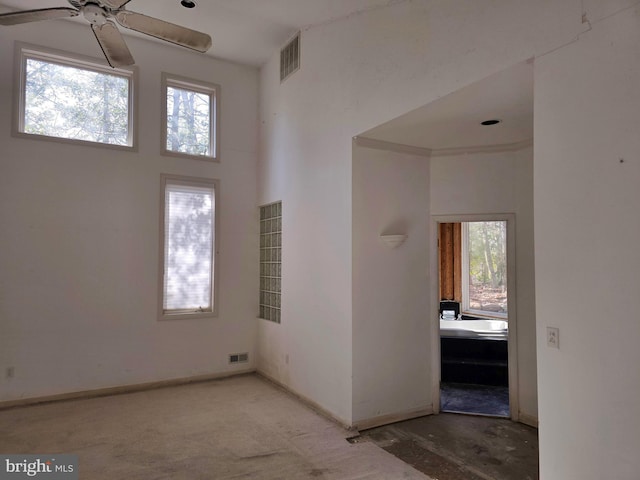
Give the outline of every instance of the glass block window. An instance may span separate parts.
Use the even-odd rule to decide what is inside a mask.
[[[259,318],[280,323],[281,319],[281,262],[282,240],[282,202],[278,202],[260,207],[260,295]]]

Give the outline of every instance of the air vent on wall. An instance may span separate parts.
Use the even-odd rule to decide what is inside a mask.
[[[231,364],[240,363],[244,363],[248,362],[248,353],[238,353],[236,354],[230,354],[229,357],[229,363]]]
[[[282,82],[300,68],[300,35],[299,33],[280,51],[280,80]]]

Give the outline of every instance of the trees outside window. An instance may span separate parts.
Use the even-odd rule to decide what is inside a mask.
[[[210,127],[210,95],[172,87],[167,87],[167,150],[195,155],[210,155],[211,148]]]
[[[163,153],[168,154],[210,160],[217,160],[217,99],[219,87],[215,85],[171,76],[163,73]]]
[[[462,275],[463,285],[463,310],[468,312],[483,313],[507,317],[507,244],[506,221],[494,221],[492,222],[466,222],[462,224],[462,231],[463,271]]]
[[[113,72],[98,64],[90,65],[85,61],[37,52],[22,50],[22,75],[18,132],[26,134],[128,147],[133,146],[132,104],[132,71],[117,71]]]

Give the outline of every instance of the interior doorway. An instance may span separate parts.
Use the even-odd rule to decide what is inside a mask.
[[[439,315],[438,248],[438,223],[474,221],[507,221],[508,265],[508,321],[507,338],[508,414],[511,419],[537,426],[537,386],[535,294],[533,206],[533,61],[524,61],[360,134],[355,142],[360,146],[383,149],[393,152],[417,154],[427,149],[429,176],[425,189],[430,195],[423,208],[430,223],[428,228],[429,276],[421,284],[430,290],[426,314],[423,320],[429,329],[423,351],[428,377],[421,385],[430,387],[429,406],[435,414],[440,411],[441,352]],[[518,262],[518,294],[516,298],[515,278],[516,254]],[[516,215],[518,240],[517,253],[515,246]],[[369,170],[363,168],[361,175],[369,175]]]
[[[437,400],[437,411],[502,417],[517,419],[517,393],[515,292],[514,215],[497,215],[435,216],[436,275],[432,277],[434,300],[437,310],[433,315],[436,358],[434,358],[434,396]]]

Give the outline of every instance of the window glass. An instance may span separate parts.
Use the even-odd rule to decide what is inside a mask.
[[[190,184],[184,181],[176,181],[168,180],[165,185],[164,216],[164,252],[163,313],[180,313],[213,312],[213,286],[215,192],[213,185]]]
[[[498,316],[506,316],[508,311],[507,304],[507,270],[506,239],[506,221],[494,221],[492,222],[468,222],[463,224],[463,254],[465,258],[463,264],[463,310],[471,312],[481,312]]]
[[[24,57],[24,88],[21,115],[21,132],[31,134],[123,146],[132,146],[132,138],[130,120],[130,77],[55,62],[39,58]]]
[[[215,161],[219,161],[218,132],[218,111],[220,87],[216,84],[185,78],[163,73],[162,78],[163,97],[162,122],[162,153],[174,156],[182,156],[197,159]]]
[[[211,156],[211,94],[204,93],[168,86],[167,91],[167,137],[166,150],[193,155]]]
[[[259,318],[273,321],[280,324],[281,316],[281,270],[282,248],[282,202],[278,202],[260,207],[260,295]]]

